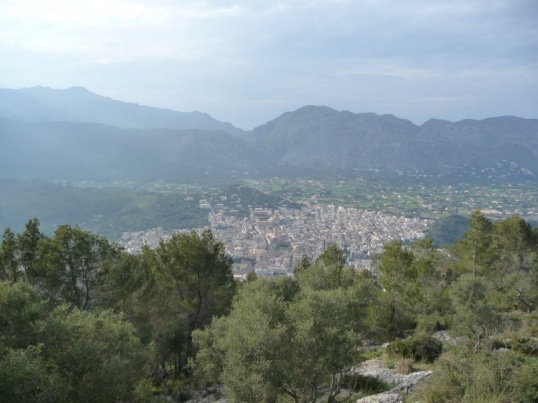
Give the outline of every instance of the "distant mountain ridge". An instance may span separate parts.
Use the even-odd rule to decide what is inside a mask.
[[[0,116],[30,120],[42,121],[46,120],[85,123],[101,123],[126,128],[151,129],[163,128],[173,130],[194,129],[223,131],[236,135],[241,134],[242,130],[229,123],[220,122],[205,113],[197,112],[180,112],[119,101],[92,93],[83,87],[73,87],[63,90],[44,87],[34,87],[21,89],[0,89]]]
[[[229,133],[216,131],[205,131],[194,129],[175,131],[160,129],[147,130],[118,128],[114,126],[92,123],[54,122],[30,122],[0,118],[0,172],[3,177],[73,180],[147,180],[164,179],[173,180],[202,178],[208,175],[222,176],[231,171],[238,170],[246,171],[265,160],[265,156]],[[244,156],[238,159],[238,155]]]
[[[324,169],[347,171],[358,169],[386,169],[396,171],[424,171],[448,174],[472,165],[476,169],[501,169],[504,164],[512,163],[518,166],[521,173],[533,176],[538,175],[538,120],[507,116],[480,120],[465,120],[455,123],[432,119],[420,126],[391,115],[378,115],[370,113],[355,113],[335,110],[327,107],[308,106],[286,113],[249,133],[247,140],[253,146],[268,152],[270,158],[278,164],[297,168]]]
[[[306,173],[353,173],[362,170],[382,170],[403,175],[427,175],[458,180],[499,178],[538,181],[538,119],[525,119],[509,116],[476,120],[468,119],[453,123],[432,118],[420,126],[392,115],[339,111],[323,106],[306,106],[292,112],[288,112],[248,132],[244,132],[228,123],[222,123],[200,112],[184,113],[126,103],[99,96],[77,86],[63,91],[35,87],[30,89],[16,90],[0,89],[0,172],[2,176],[49,179],[156,179],[185,180],[207,176],[224,177],[233,173],[267,175]]]

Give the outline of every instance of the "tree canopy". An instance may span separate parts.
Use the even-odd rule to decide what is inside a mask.
[[[513,396],[516,401],[535,401],[538,397],[536,382],[538,355],[538,231],[522,218],[515,216],[493,222],[477,210],[470,216],[468,229],[454,244],[440,248],[427,238],[405,245],[398,240],[385,244],[369,270],[358,271],[348,265],[344,250],[331,243],[319,257],[302,256],[293,276],[270,278],[252,275],[239,288],[232,278],[231,261],[222,245],[210,231],[175,234],[154,249],[147,248],[132,256],[108,240],[73,226],[59,226],[51,237],[42,233],[37,219],[29,220],[21,235],[5,228],[0,246],[0,401],[70,402],[187,400],[195,388],[222,383],[227,399],[239,402],[315,402],[322,399],[330,403],[355,397],[348,378],[353,375],[352,368],[372,352],[372,347],[389,342],[388,354],[427,362],[436,372],[417,393],[421,401],[501,401]],[[431,336],[436,330],[447,330],[458,342],[444,347]]]
[[[230,314],[217,320],[206,330],[193,333],[200,350],[195,363],[196,372],[206,381],[223,382],[229,395],[236,401],[274,402],[285,395],[297,402],[315,402],[319,397],[319,387],[330,377],[330,394],[333,399],[339,390],[339,380],[343,372],[356,361],[362,334],[366,333],[369,300],[376,289],[370,277],[360,276],[344,262],[342,250],[332,245],[311,264],[304,264],[305,258],[297,272],[297,279],[285,278],[270,280],[260,279],[246,284],[234,301]]]

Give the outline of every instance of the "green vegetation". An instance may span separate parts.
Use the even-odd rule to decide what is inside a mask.
[[[467,218],[458,214],[452,214],[447,216],[443,216],[432,225],[427,231],[426,236],[431,239],[438,246],[443,246],[455,243],[458,238],[462,236],[464,232],[468,227]]]
[[[477,354],[470,354],[466,348],[455,348],[442,355],[435,367],[435,375],[421,386],[416,396],[417,400],[428,402],[456,401],[461,402],[536,402],[538,398],[538,387],[536,383],[538,376],[538,359],[525,356],[513,351],[488,351]]]
[[[150,228],[161,227],[168,230],[203,227],[208,225],[207,212],[199,209],[199,195],[186,193],[152,192],[141,190],[132,190],[121,188],[97,188],[69,186],[42,181],[24,181],[0,179],[0,225],[19,231],[29,216],[39,216],[44,233],[51,234],[59,224],[68,223],[117,240],[123,231],[138,231]],[[186,200],[186,196],[196,196],[191,199]]]
[[[388,243],[374,262],[374,272],[358,272],[347,266],[344,252],[332,244],[317,258],[304,257],[295,269],[296,277],[261,278],[254,275],[239,286],[232,280],[231,263],[222,246],[209,231],[176,235],[153,250],[146,248],[139,255],[129,255],[103,237],[66,225],[58,227],[51,237],[41,232],[38,219],[29,220],[21,234],[5,229],[0,246],[0,401],[64,402],[75,401],[184,401],[202,389],[221,384],[227,399],[239,402],[339,402],[388,389],[386,385],[351,372],[351,368],[367,357],[388,358],[401,373],[426,365],[435,372],[417,388],[413,397],[424,402],[455,401],[471,402],[536,401],[538,392],[538,230],[517,215],[493,222],[477,210],[468,220],[468,228],[456,242],[441,250],[428,238],[405,246],[399,241]],[[445,329],[453,340],[443,344],[432,334]],[[389,341],[388,350],[371,350]]]
[[[27,217],[38,216],[45,234],[52,234],[57,226],[66,223],[118,241],[123,232],[137,232],[159,227],[165,230],[203,228],[208,226],[207,210],[199,207],[200,200],[205,200],[212,206],[223,205],[230,214],[242,217],[249,215],[248,206],[274,208],[282,206],[295,209],[303,206],[305,201],[324,204],[333,204],[410,217],[424,217],[436,220],[427,234],[438,247],[454,243],[467,227],[466,218],[476,209],[482,210],[488,218],[500,219],[516,214],[525,216],[532,223],[538,222],[536,187],[527,184],[509,185],[500,184],[482,187],[461,183],[456,186],[433,184],[422,181],[413,182],[401,177],[383,176],[367,171],[353,177],[337,176],[290,178],[285,177],[245,181],[241,180],[234,184],[212,183],[183,183],[161,180],[150,182],[118,181],[101,182],[83,181],[74,185],[35,181],[0,179],[0,227],[8,227],[20,232]]]
[[[63,402],[144,401],[143,386],[150,369],[149,349],[142,345],[133,328],[122,315],[107,311],[91,313],[61,305],[51,310],[46,300],[36,288],[21,282],[12,283],[4,281],[0,283],[0,310],[2,314],[0,329],[0,400],[7,402],[21,401],[26,402]]]
[[[212,206],[220,204],[234,210],[237,216],[249,216],[249,206],[274,208],[281,206],[296,208],[302,206],[295,202],[285,200],[277,195],[264,193],[244,185],[206,185],[183,184],[161,181],[148,183],[122,182],[99,183],[91,182],[84,182],[74,185],[53,183],[44,181],[28,181],[5,179],[0,179],[0,227],[9,227],[15,230],[22,230],[23,224],[29,216],[40,216],[41,226],[45,234],[52,234],[58,225],[68,223],[117,241],[123,232],[135,232],[159,227],[165,230],[203,228],[209,226],[207,210],[200,208],[200,200],[206,200]]]
[[[193,355],[191,333],[208,325],[213,317],[226,313],[235,290],[229,259],[224,255],[223,246],[208,232],[177,235],[154,250],[145,249],[139,256],[128,255],[102,237],[65,225],[58,228],[52,237],[41,234],[38,219],[29,220],[22,234],[15,235],[9,228],[4,231],[0,252],[0,401],[64,402],[149,401],[152,397],[172,393],[167,382],[170,372],[175,381],[188,378],[187,360]]]
[[[328,401],[333,401],[340,390],[340,381],[345,370],[357,360],[356,347],[367,328],[368,318],[368,306],[377,290],[371,279],[357,276],[354,271],[342,263],[341,252],[333,246],[309,267],[297,273],[297,280],[286,277],[270,281],[261,279],[245,284],[235,300],[230,315],[213,322],[207,330],[195,332],[194,337],[200,348],[195,364],[196,373],[206,382],[224,382],[228,396],[234,401],[275,401],[286,396],[297,402],[314,402],[319,397],[321,385],[328,386]],[[320,276],[333,281],[327,282],[315,280]]]
[[[409,339],[403,340],[397,340],[389,345],[389,353],[400,356],[404,358],[411,358],[416,361],[423,361],[429,363],[434,362],[441,354],[443,349],[440,341],[426,334],[419,334]]]
[[[248,185],[254,188],[296,201],[308,200],[324,204],[333,204],[412,217],[425,217],[438,219],[447,217],[447,225],[452,228],[449,239],[436,240],[436,245],[452,244],[456,237],[460,236],[465,228],[464,222],[455,216],[468,216],[475,210],[480,209],[489,217],[498,219],[527,212],[535,212],[529,217],[530,221],[538,221],[536,209],[538,202],[538,195],[535,184],[527,182],[508,183],[491,181],[485,184],[475,184],[469,181],[445,182],[438,178],[430,179],[418,176],[402,176],[376,170],[363,170],[352,175],[327,175],[296,177],[278,177],[247,181]]]

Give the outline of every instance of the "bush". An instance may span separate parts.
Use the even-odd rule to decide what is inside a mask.
[[[527,357],[512,351],[495,351],[470,354],[468,349],[460,348],[444,353],[436,363],[433,376],[420,384],[414,395],[415,399],[424,403],[453,402],[473,403],[480,402],[538,402],[538,385],[536,381],[538,374],[538,360],[533,357]]]
[[[354,392],[361,392],[366,395],[380,393],[389,390],[390,386],[384,382],[374,377],[355,374],[343,374],[340,383],[341,387],[348,390],[352,390]]]
[[[518,368],[514,370],[514,373],[509,383],[512,394],[515,401],[528,402],[538,402],[538,384],[536,380],[538,379],[538,359],[528,357],[520,361],[521,363]]]
[[[538,356],[538,338],[518,337],[513,344],[513,349],[524,354],[528,356],[534,356],[534,357]]]
[[[538,338],[520,336],[513,339],[494,339],[492,342],[492,349],[495,350],[504,348],[512,350],[523,354],[527,356],[531,356],[538,357]]]
[[[449,328],[448,317],[441,317],[423,316],[418,318],[417,322],[416,331],[418,332],[422,332],[426,333],[446,330]]]
[[[439,340],[427,335],[421,335],[419,336],[415,336],[407,340],[398,340],[390,344],[389,349],[389,353],[402,356],[404,358],[411,358],[417,361],[424,361],[430,363],[432,362],[440,356],[442,352],[442,344]]]

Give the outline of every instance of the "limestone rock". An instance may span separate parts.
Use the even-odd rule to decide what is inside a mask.
[[[358,400],[357,399],[357,403],[400,403],[404,401],[402,397],[399,394],[395,393],[382,393],[374,395],[365,397]]]
[[[361,375],[373,377],[394,387],[390,391],[376,395],[370,396],[357,401],[362,403],[393,402],[399,402],[404,400],[362,400],[365,399],[390,399],[386,396],[397,396],[401,399],[397,392],[404,392],[408,393],[412,392],[416,384],[432,375],[432,371],[423,371],[411,373],[406,375],[400,374],[389,368],[386,365],[382,360],[374,359],[375,360],[364,361],[359,367],[355,368],[354,372]]]

